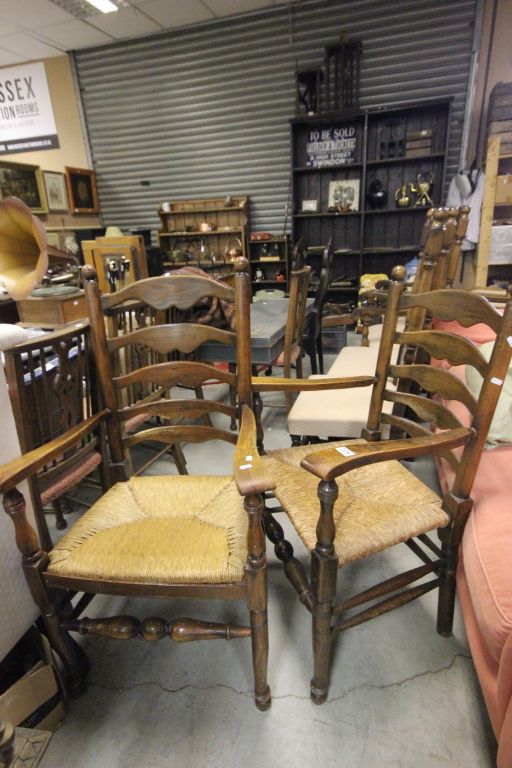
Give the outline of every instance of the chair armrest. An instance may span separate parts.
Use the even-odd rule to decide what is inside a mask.
[[[321,322],[323,329],[349,325],[354,325],[358,320],[357,314],[353,313],[346,313],[348,314],[336,315],[327,315],[322,317]]]
[[[15,459],[0,466],[0,492],[4,493],[12,489],[20,482],[26,479],[34,473],[59,456],[91,432],[102,422],[109,411],[105,409],[68,430],[63,434],[51,441]]]
[[[276,483],[266,468],[259,454],[257,446],[257,437],[256,420],[252,410],[246,404],[242,408],[241,426],[234,456],[234,478],[241,496],[263,493],[275,489]]]
[[[283,377],[252,377],[251,381],[253,391],[259,392],[278,391],[289,391],[293,392],[302,391],[310,391],[340,389],[344,389],[369,386],[373,385],[375,381],[375,376],[360,376],[334,378],[312,379],[294,379]]]
[[[331,448],[307,455],[301,462],[301,467],[312,473],[322,480],[329,481],[353,469],[370,464],[391,460],[396,460],[431,454],[436,455],[464,444],[475,434],[474,429],[462,427],[440,433],[418,437],[348,445],[337,448]]]

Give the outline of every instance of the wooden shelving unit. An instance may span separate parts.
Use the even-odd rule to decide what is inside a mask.
[[[417,187],[419,176],[432,177],[432,187],[429,194],[433,205],[440,205],[443,195],[451,104],[451,100],[446,98],[381,109],[353,110],[309,117],[303,116],[291,120],[292,140],[292,182],[293,226],[292,243],[302,238],[308,249],[308,260],[314,271],[318,271],[323,248],[332,237],[335,251],[333,282],[342,279],[352,283],[352,288],[344,287],[343,292],[356,296],[360,275],[364,273],[390,273],[394,265],[405,263],[417,255],[426,212],[430,204],[415,205],[418,196],[410,192],[411,185]],[[338,212],[332,210],[332,195],[339,183],[354,187],[354,199],[350,210]],[[372,208],[367,197],[370,185],[378,179],[387,196],[382,208]],[[395,192],[404,186],[411,199],[410,207],[398,207],[395,203]],[[317,211],[304,211],[304,201],[316,202]],[[335,294],[334,286],[329,292]]]
[[[166,268],[177,268],[187,265],[195,265],[207,270],[222,269],[231,265],[227,252],[230,248],[239,248],[243,256],[247,255],[246,244],[246,234],[249,224],[249,197],[244,197],[180,200],[162,204],[158,212],[162,226],[158,234],[160,248],[168,254]]]

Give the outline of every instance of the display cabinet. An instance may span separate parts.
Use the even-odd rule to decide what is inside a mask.
[[[249,237],[247,243],[248,255],[251,271],[251,279],[253,290],[259,287],[273,288],[288,287],[288,273],[289,241],[287,236],[281,236],[273,234],[268,237],[261,238],[256,234]]]
[[[451,100],[439,101],[428,101],[388,108],[345,111],[321,116],[295,118],[291,121],[292,135],[292,163],[293,243],[302,238],[308,247],[308,259],[314,272],[318,270],[323,249],[331,236],[336,250],[329,300],[343,302],[355,299],[360,276],[365,273],[390,273],[393,266],[407,262],[417,254],[426,211],[432,205],[440,205],[443,194]]]
[[[158,234],[160,248],[167,253],[166,268],[176,268],[188,264],[198,266],[207,270],[215,270],[230,265],[233,259],[240,255],[246,256],[246,234],[249,224],[249,197],[229,197],[223,198],[214,198],[163,202],[158,212],[161,223],[161,228]]]

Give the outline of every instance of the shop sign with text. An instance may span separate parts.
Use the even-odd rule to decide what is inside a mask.
[[[46,76],[44,64],[42,62],[0,69],[0,155],[37,151],[58,148],[59,144],[55,121]]]
[[[328,128],[310,129],[308,133],[306,147],[306,167],[321,168],[332,166],[344,165],[356,162],[357,138],[356,128],[353,124]]]

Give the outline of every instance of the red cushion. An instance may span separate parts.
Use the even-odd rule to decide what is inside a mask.
[[[512,507],[510,477],[512,470],[512,445],[483,450],[471,494],[474,504],[463,535],[462,551],[467,587],[481,635],[491,657],[498,663],[507,638],[512,634]],[[444,492],[452,484],[453,472],[442,458],[438,463],[440,484]],[[452,401],[445,403],[466,426],[469,422],[469,413],[461,403]],[[464,381],[465,366],[446,366],[441,364]],[[454,452],[460,455],[461,448]]]
[[[432,324],[433,329],[454,333],[463,336],[478,345],[495,340],[496,334],[486,324],[479,323],[467,328],[461,325],[456,321],[443,321],[435,317]]]

